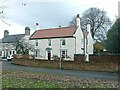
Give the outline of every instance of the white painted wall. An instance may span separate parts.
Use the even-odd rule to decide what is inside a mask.
[[[83,46],[83,42],[82,38],[83,40],[83,35],[80,23],[80,18],[76,18],[76,23],[77,29],[74,35],[72,36],[76,37],[76,54],[83,54],[83,50],[81,49]]]
[[[30,40],[33,41],[31,42],[35,44],[34,45],[35,49],[39,49],[40,51],[40,53],[38,57],[35,58],[40,59],[49,59],[47,57],[47,53],[46,48],[48,47],[52,48],[51,53],[51,57],[53,57],[53,55],[58,55],[56,56],[60,57],[60,38],[52,38],[51,41],[51,46],[48,45],[48,39],[39,39],[38,42],[38,46],[35,46],[36,41],[34,40]],[[62,45],[62,41],[61,44],[61,50],[67,50],[67,55],[70,56],[69,60],[73,60],[75,52],[75,38],[71,37],[73,38],[65,38],[66,44],[67,45]]]
[[[87,30],[89,33],[87,37],[88,41],[87,50],[88,54],[93,54],[93,42],[94,44],[92,37],[90,29],[90,24],[87,25]]]
[[[10,51],[12,56],[14,51],[14,54],[16,54],[15,46],[11,43],[3,43],[2,46],[2,57],[5,57],[3,56],[7,57],[7,55],[10,55]]]

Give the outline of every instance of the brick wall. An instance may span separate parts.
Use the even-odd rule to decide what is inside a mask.
[[[118,63],[120,60],[120,55],[89,55],[89,58],[90,62],[99,62],[104,63],[105,62],[110,63],[108,62]],[[84,62],[85,60],[85,56],[83,55],[74,55],[74,58],[75,62]]]

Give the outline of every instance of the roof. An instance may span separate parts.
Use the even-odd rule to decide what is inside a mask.
[[[9,35],[2,38],[2,43],[13,43],[17,42],[17,41],[22,39],[25,35],[26,34],[18,34],[14,35]]]
[[[73,35],[75,32],[77,28],[78,27],[73,27],[75,26],[71,27],[64,27],[56,28],[44,29],[35,31],[31,36],[30,39],[39,39],[52,38],[56,38],[65,37],[69,37],[73,36]]]

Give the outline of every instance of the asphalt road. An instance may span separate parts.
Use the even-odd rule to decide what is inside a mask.
[[[114,73],[102,72],[98,72],[84,71],[80,71],[66,70],[54,69],[40,68],[32,67],[22,66],[11,64],[11,62],[6,61],[2,61],[2,70],[6,69],[9,70],[17,70],[26,71],[37,72],[41,72],[51,74],[65,75],[68,76],[80,77],[87,78],[95,79],[106,80],[114,81],[118,81],[118,73]]]

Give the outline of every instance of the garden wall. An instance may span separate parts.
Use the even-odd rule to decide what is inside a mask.
[[[74,60],[75,61],[62,61],[62,67],[63,69],[78,70],[82,70],[86,71],[84,70],[91,71],[98,71],[113,72],[118,72],[119,68],[118,66],[120,59],[120,55],[90,55],[89,58],[90,56],[90,61],[88,62],[85,61],[84,55],[75,55]],[[59,66],[59,60],[44,60],[28,59],[27,58],[25,59],[26,58],[20,59],[21,58],[17,59],[18,58],[14,59],[13,58],[12,63],[22,65],[28,66],[47,68],[57,68],[58,70]]]
[[[89,62],[95,62],[98,63],[96,62],[106,63],[104,62],[109,63],[118,63],[120,60],[120,55],[106,55],[102,54],[104,55],[101,54],[99,55],[89,55]],[[74,58],[75,62],[84,62],[85,60],[85,56],[84,55],[76,54],[78,55],[74,55]]]

